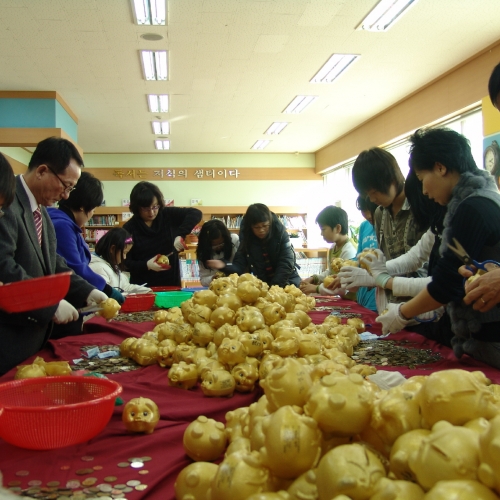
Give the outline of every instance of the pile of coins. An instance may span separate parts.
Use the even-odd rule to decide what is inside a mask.
[[[153,321],[155,311],[141,311],[143,312],[125,313],[120,313],[110,321],[121,321],[132,322],[136,323],[147,322]]]
[[[442,359],[439,353],[436,353],[429,349],[421,349],[410,347],[411,342],[407,341],[377,340],[362,340],[358,345],[354,347],[354,353],[351,358],[358,363],[379,366],[405,366],[412,369],[418,366],[437,362]]]
[[[81,361],[71,366],[72,370],[80,370],[82,369],[98,373],[105,374],[121,373],[141,368],[141,366],[131,359],[125,358],[119,355],[117,356],[102,359],[98,357],[87,358],[83,355]],[[112,351],[120,352],[120,347],[116,345],[107,345],[97,346],[94,345],[90,346],[84,346],[80,348],[83,353],[96,348],[102,353]]]
[[[102,500],[113,499],[126,499],[126,494],[136,491],[145,491],[149,486],[137,479],[132,479],[122,483],[118,481],[118,477],[114,475],[108,475],[100,481],[95,477],[87,477],[81,480],[72,478],[62,485],[60,481],[48,481],[44,486],[42,480],[29,480],[27,489],[22,489],[20,480],[10,481],[7,485],[9,490],[21,496],[30,498],[58,500],[81,500],[98,498]],[[150,472],[143,468],[152,457],[132,457],[126,462],[121,462],[116,465],[121,468],[130,467],[134,469],[139,469],[138,474],[145,475]],[[78,476],[87,476],[103,469],[102,465],[78,469],[74,472]],[[29,476],[29,471],[20,470],[15,475],[19,477]],[[94,457],[84,456],[82,461],[92,461]],[[69,470],[69,466],[63,465],[60,470]]]

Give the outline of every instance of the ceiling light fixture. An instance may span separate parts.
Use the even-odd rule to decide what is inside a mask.
[[[153,141],[155,142],[155,146],[157,150],[169,150],[170,148],[170,140],[166,139],[160,139]]]
[[[283,113],[292,113],[296,114],[301,112],[310,104],[316,100],[318,96],[311,96],[297,95],[283,111]]]
[[[166,0],[132,0],[135,19],[138,25],[166,25]]]
[[[149,111],[155,113],[159,113],[169,112],[169,94],[160,95],[151,94],[147,95]]]
[[[153,129],[153,133],[157,135],[162,134],[168,135],[170,132],[170,126],[168,121],[153,121],[152,124]]]
[[[377,31],[387,31],[392,24],[400,17],[409,6],[416,2],[416,0],[381,0],[357,27],[356,29],[360,30]]]
[[[164,81],[168,79],[167,51],[160,51],[140,50],[145,79],[148,80],[155,80]]]
[[[265,134],[272,135],[276,135],[280,133],[288,124],[288,122],[273,122],[271,126],[266,130]]]
[[[256,150],[262,150],[272,141],[268,140],[259,140],[255,142],[251,149]]]
[[[360,57],[359,55],[347,54],[333,54],[329,59],[311,80],[310,83],[331,83],[353,62]]]

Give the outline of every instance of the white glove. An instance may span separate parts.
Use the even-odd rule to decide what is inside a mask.
[[[150,270],[158,272],[168,270],[159,264],[156,261],[160,254],[158,254],[152,258],[147,261],[147,268]]]
[[[177,236],[174,241],[174,245],[175,249],[179,252],[183,251],[188,248],[187,247],[185,244],[184,240],[181,236]]]
[[[424,313],[421,314],[414,317],[415,320],[420,323],[437,322],[443,315],[446,309],[442,306],[438,308],[438,309]]]
[[[78,312],[70,303],[65,300],[61,300],[55,313],[53,317],[53,321],[58,324],[66,324],[70,322],[78,320],[79,316]]]
[[[375,286],[375,279],[364,269],[362,269],[357,267],[345,266],[340,269],[338,275],[342,288],[349,289],[363,287],[371,287]]]
[[[400,314],[400,308],[402,305],[402,303],[397,304],[395,303],[389,303],[387,313],[381,315],[376,318],[376,322],[382,323],[382,333],[385,335],[391,333],[395,333],[405,328],[409,324],[410,320],[405,320]]]
[[[372,253],[366,255],[361,261],[368,268],[369,272],[374,279],[377,286],[384,288],[386,283],[391,277],[387,270],[386,263],[386,259],[384,253],[379,249],[375,249],[376,255]]]
[[[152,292],[152,289],[150,288],[138,285],[134,286],[133,286],[127,290],[127,293],[130,294],[141,294],[148,293]]]
[[[108,299],[108,297],[104,292],[97,290],[99,289],[94,289],[88,296],[86,301],[88,306],[92,305],[96,305],[107,299]]]

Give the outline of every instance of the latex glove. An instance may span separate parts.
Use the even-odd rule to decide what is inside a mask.
[[[159,264],[156,261],[160,254],[158,254],[152,258],[147,261],[147,268],[150,270],[158,272],[168,270]]]
[[[152,291],[152,289],[148,287],[137,285],[133,286],[133,285],[127,290],[129,294],[138,294],[151,293]]]
[[[125,298],[117,289],[112,287],[112,291],[110,297],[117,301],[120,305],[124,303],[125,299]]]
[[[387,312],[377,317],[376,322],[382,323],[382,333],[384,334],[395,333],[403,329],[407,326],[410,321],[403,318],[400,314],[400,308],[402,305],[402,303],[397,304],[393,303],[389,303]]]
[[[386,283],[391,277],[387,270],[386,263],[386,259],[384,253],[379,249],[375,249],[376,255],[372,253],[366,255],[361,261],[368,268],[369,272],[374,279],[377,286],[384,288]]]
[[[341,287],[345,289],[349,289],[363,287],[371,287],[375,286],[375,280],[366,270],[361,268],[348,266],[344,266],[339,270],[338,276],[340,279]]]
[[[185,244],[184,240],[181,236],[177,236],[174,241],[174,246],[177,251],[180,252],[188,248],[187,247]]]
[[[424,313],[421,314],[414,317],[415,320],[420,323],[437,322],[443,315],[446,309],[442,306],[438,308],[438,309]]]
[[[94,289],[88,296],[86,301],[88,306],[93,305],[100,304],[100,303],[108,298],[106,294],[101,291],[97,289]]]
[[[55,313],[53,317],[53,321],[58,324],[66,324],[70,322],[78,320],[79,316],[78,312],[70,303],[65,300],[61,300]]]

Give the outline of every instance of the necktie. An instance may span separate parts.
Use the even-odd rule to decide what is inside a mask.
[[[42,239],[42,217],[40,208],[38,207],[33,213],[34,217],[37,234],[39,244],[41,245]]]

